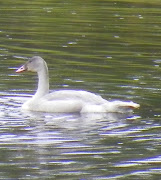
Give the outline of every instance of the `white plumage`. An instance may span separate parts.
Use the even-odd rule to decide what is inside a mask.
[[[112,101],[108,101],[104,99],[100,96],[90,92],[81,90],[63,90],[55,91],[51,93],[49,93],[49,85],[48,70],[46,62],[40,57],[38,56],[34,56],[16,71],[18,73],[28,70],[27,71],[37,72],[39,80],[38,83],[38,88],[34,96],[29,100],[23,104],[22,109],[33,111],[52,112],[78,112],[82,113],[97,112],[101,112],[105,113],[112,112],[125,113],[131,111],[135,108],[139,108],[139,104],[133,103],[135,102]]]

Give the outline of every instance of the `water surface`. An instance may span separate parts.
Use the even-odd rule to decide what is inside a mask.
[[[161,150],[160,146],[161,140],[161,129],[160,92],[161,88],[160,77],[160,50],[161,22],[160,2],[156,0],[152,1],[132,1],[128,0],[102,1],[89,0],[85,2],[79,1],[39,1],[27,2],[6,0],[1,2],[0,11],[0,69],[1,73],[0,88],[0,179],[12,180],[23,179],[97,179],[116,179],[120,180],[131,179],[159,179],[161,172]],[[29,58],[35,55],[41,56],[47,61],[50,77],[50,89],[84,89],[101,95],[107,99],[131,100],[140,104],[141,108],[135,111],[133,115],[113,114],[90,114],[86,115],[74,114],[61,114],[26,112],[21,111],[21,105],[34,93],[37,86],[37,77],[33,74],[16,74],[15,70]]]

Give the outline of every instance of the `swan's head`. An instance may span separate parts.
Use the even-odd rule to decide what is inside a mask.
[[[39,72],[45,65],[46,67],[46,63],[41,57],[37,56],[32,57],[30,60],[29,60],[23,65],[19,68],[17,68],[19,69],[15,71],[18,73],[20,73],[24,71]]]

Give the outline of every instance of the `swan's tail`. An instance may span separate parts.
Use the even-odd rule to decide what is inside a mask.
[[[133,111],[133,109],[141,107],[140,106],[140,105],[136,103],[132,102],[115,101],[107,101],[103,104],[88,104],[84,105],[81,111],[81,113],[132,113]]]
[[[130,102],[116,101],[111,101],[109,102],[103,105],[105,105],[106,112],[112,112],[116,113],[114,112],[121,113],[128,113],[134,111],[132,110],[140,107],[140,105],[131,101]]]

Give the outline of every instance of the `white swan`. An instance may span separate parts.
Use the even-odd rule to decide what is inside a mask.
[[[130,101],[131,102],[113,101],[108,101],[102,98],[101,96],[93,94],[93,93],[81,90],[62,90],[54,91],[53,93],[49,93],[49,85],[48,70],[46,62],[40,57],[38,56],[34,56],[16,71],[18,73],[25,71],[28,71],[37,72],[38,76],[38,88],[34,96],[29,100],[23,104],[22,109],[27,110],[33,111],[52,112],[78,112],[82,113],[93,112],[104,112],[102,113],[114,112],[125,113],[139,107],[139,104],[134,103]]]

